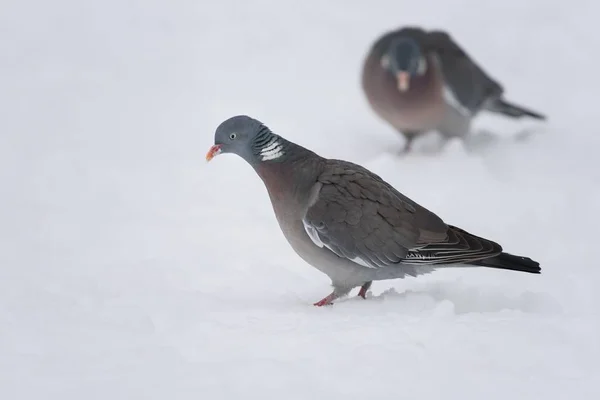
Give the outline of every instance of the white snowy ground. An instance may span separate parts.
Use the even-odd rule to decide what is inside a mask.
[[[368,398],[445,399],[598,399],[600,394],[600,273],[598,253],[600,182],[598,110],[598,8],[595,1],[342,1],[95,1],[59,0],[51,2],[3,1],[0,10],[0,399],[319,399]],[[277,132],[322,154],[362,163],[453,224],[501,242],[507,251],[531,256],[542,262],[542,276],[481,269],[444,271],[416,279],[375,283],[368,301],[353,296],[327,309],[310,305],[330,292],[328,279],[299,260],[280,233],[261,182],[241,159],[225,155],[206,165],[204,157],[219,121],[242,112],[259,118]],[[549,114],[549,124],[481,116],[477,127],[499,134],[495,142],[474,151],[452,142],[438,156],[420,152],[402,159],[391,154],[403,141],[369,111],[359,88],[359,66],[370,42],[384,30],[406,24],[449,29],[468,51],[506,86],[508,98]],[[535,129],[524,141],[516,134],[523,129]]]

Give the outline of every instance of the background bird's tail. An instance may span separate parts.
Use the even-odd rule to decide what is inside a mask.
[[[490,258],[473,262],[470,264],[474,265],[492,268],[525,272],[537,274],[541,273],[541,269],[539,263],[527,257],[517,256],[507,253],[502,253],[497,256]]]
[[[496,98],[488,103],[485,108],[489,111],[501,114],[515,118],[518,118],[526,116],[531,117],[536,119],[545,120],[546,116],[536,112],[514,104],[508,102],[501,98]]]

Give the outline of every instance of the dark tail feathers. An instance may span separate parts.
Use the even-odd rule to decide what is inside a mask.
[[[475,265],[493,268],[540,274],[542,272],[538,262],[526,257],[517,256],[507,253],[502,253],[497,256],[490,258],[474,262],[471,264]]]
[[[490,111],[498,113],[509,116],[515,118],[519,118],[525,116],[531,117],[537,119],[546,120],[546,116],[517,105],[508,102],[500,98],[499,98],[490,103],[486,108]]]

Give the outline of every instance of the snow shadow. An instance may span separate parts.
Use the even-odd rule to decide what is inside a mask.
[[[518,311],[531,314],[561,314],[562,309],[558,301],[548,294],[528,291],[520,293],[510,294],[503,293],[502,288],[490,287],[475,287],[453,282],[451,283],[436,283],[428,284],[421,288],[408,290],[400,292],[392,288],[377,295],[368,294],[367,301],[389,303],[399,310],[409,313],[414,313],[430,311],[438,312],[440,307],[450,313],[458,315],[473,313],[495,313],[503,311]],[[357,297],[356,301],[365,301]]]

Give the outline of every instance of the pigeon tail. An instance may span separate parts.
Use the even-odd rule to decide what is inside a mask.
[[[490,101],[486,104],[485,108],[489,111],[501,114],[515,118],[520,118],[526,116],[536,119],[542,120],[546,120],[546,116],[536,112],[517,105],[511,103],[501,98],[497,98]]]
[[[470,264],[474,265],[493,268],[539,274],[542,272],[539,263],[527,257],[517,256],[503,252],[497,256],[490,258],[473,262]]]

